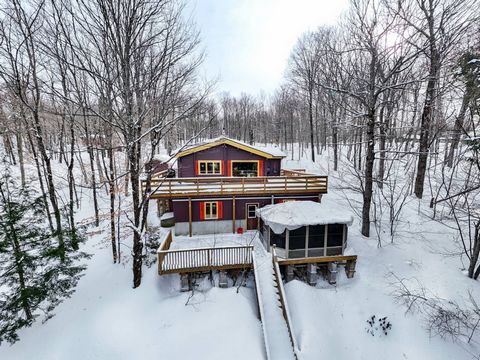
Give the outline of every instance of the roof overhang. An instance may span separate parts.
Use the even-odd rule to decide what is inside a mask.
[[[283,233],[286,229],[293,230],[306,226],[336,224],[343,224],[349,226],[353,223],[353,216],[342,209],[330,207],[320,203],[311,201],[293,201],[269,205],[256,209],[257,216],[261,218],[275,233],[279,234]]]
[[[227,138],[221,138],[210,142],[194,146],[178,153],[177,152],[176,158],[184,157],[184,156],[221,145],[228,145],[268,159],[281,159],[285,157],[285,155],[281,156],[275,155],[240,142]]]

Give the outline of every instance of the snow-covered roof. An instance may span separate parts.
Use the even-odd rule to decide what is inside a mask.
[[[164,213],[161,217],[160,220],[168,220],[174,218],[174,213],[172,212],[168,212]]]
[[[286,157],[286,154],[277,147],[275,146],[265,146],[251,145],[236,139],[229,138],[225,136],[220,136],[220,137],[205,140],[199,143],[190,144],[182,147],[176,151],[177,153],[176,158],[188,155],[195,152],[203,150],[223,144],[227,144],[240,149],[268,158],[281,158]]]
[[[165,163],[172,162],[172,157],[170,155],[166,154],[155,154],[153,157],[154,160],[157,160]]]
[[[285,229],[294,230],[303,226],[312,225],[339,224],[351,225],[353,221],[353,217],[350,213],[331,208],[318,202],[308,201],[290,201],[288,202],[265,206],[256,210],[257,214],[275,233],[279,234],[283,233]]]

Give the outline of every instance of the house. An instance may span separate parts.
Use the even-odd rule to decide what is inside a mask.
[[[327,193],[327,177],[307,174],[303,172],[281,168],[281,160],[286,156],[278,148],[254,146],[225,136],[185,147],[176,154],[178,171],[176,178],[152,180],[149,197],[163,203],[163,208],[174,213],[175,235],[213,234],[258,229],[259,224],[256,210],[264,206],[290,201],[307,200],[319,202],[323,193]]]

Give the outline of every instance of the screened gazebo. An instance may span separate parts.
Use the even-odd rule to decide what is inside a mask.
[[[292,201],[267,206],[255,210],[260,221],[260,235],[263,243],[268,251],[275,244],[277,255],[286,259],[343,255],[347,242],[347,230],[353,221],[353,216],[347,212],[331,208],[321,203],[310,201]]]

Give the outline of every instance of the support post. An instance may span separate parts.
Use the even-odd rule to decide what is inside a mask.
[[[328,225],[327,223],[324,227],[324,256],[327,256],[327,248],[328,240],[327,242],[328,232]]]
[[[220,271],[219,274],[219,288],[228,288],[228,280],[227,275],[225,271]]]
[[[292,265],[287,265],[285,274],[286,274],[285,278],[285,282],[288,282],[293,280],[294,278],[294,266]]]
[[[329,284],[336,284],[337,270],[337,263],[335,262],[329,262],[328,265],[328,280]]]
[[[189,237],[192,237],[192,201],[190,197],[189,196],[188,203],[188,207],[189,225]]]
[[[310,285],[314,286],[317,284],[318,276],[317,269],[317,265],[312,263],[313,264],[307,264],[307,280],[309,284]]]
[[[305,242],[305,257],[308,257],[309,243],[309,226],[306,226],[306,233],[305,237],[306,235]]]
[[[235,234],[236,222],[236,205],[235,196],[233,196],[232,199],[232,233]]]
[[[190,291],[190,286],[189,275],[187,274],[181,274],[180,277],[181,282],[181,286],[180,290],[181,292],[185,292]]]
[[[289,229],[284,230],[286,231],[286,242],[285,246],[286,254],[286,258],[289,258]]]
[[[355,269],[356,265],[356,261],[354,260],[350,261],[347,261],[347,263],[345,267],[345,271],[346,271],[347,278],[353,278],[356,270]]]

